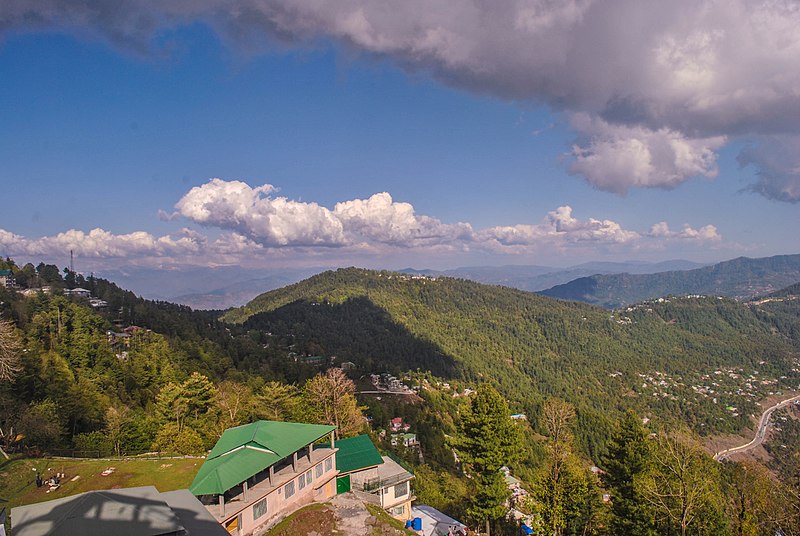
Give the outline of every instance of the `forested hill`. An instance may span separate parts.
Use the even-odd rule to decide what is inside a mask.
[[[670,271],[652,274],[625,274],[595,275],[576,279],[540,292],[543,295],[559,299],[580,301],[609,308],[613,308],[663,296],[697,294],[747,298],[768,293],[800,281],[800,254],[754,259],[742,257],[706,267],[683,271]]]
[[[295,349],[303,348],[342,361],[352,361],[364,371],[430,370],[440,377],[495,384],[518,409],[534,414],[544,397],[556,395],[577,405],[588,443],[599,439],[613,417],[624,407],[683,421],[701,433],[743,428],[757,398],[768,394],[759,386],[744,396],[741,383],[754,376],[773,392],[799,383],[793,369],[797,356],[790,336],[782,333],[764,312],[724,298],[684,299],[645,304],[614,315],[600,308],[579,303],[557,301],[531,293],[448,278],[432,278],[357,269],[345,269],[320,274],[302,282],[261,295],[246,306],[227,312],[222,319],[277,336],[290,336]],[[595,444],[584,445],[591,452]]]

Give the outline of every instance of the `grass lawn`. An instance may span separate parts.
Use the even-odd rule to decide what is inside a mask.
[[[189,486],[204,459],[118,460],[88,460],[27,458],[0,462],[0,497],[9,501],[8,507],[30,504],[68,496],[92,490],[123,488],[152,485],[162,492],[185,488]],[[36,487],[35,480],[37,470],[44,479],[56,473],[64,473],[60,488],[48,493],[49,486]],[[114,473],[102,477],[101,472],[110,467],[115,467]]]
[[[315,531],[321,536],[331,536],[336,533],[335,526],[335,518],[334,513],[330,507],[325,504],[315,503],[302,508],[291,514],[281,521],[271,529],[264,534],[270,536],[306,536],[311,530]]]

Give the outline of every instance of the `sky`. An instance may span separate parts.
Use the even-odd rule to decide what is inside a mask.
[[[793,1],[515,0],[296,1],[292,0],[5,0],[0,11],[0,255],[67,266],[72,249],[79,271],[167,268],[175,270],[231,266],[258,269],[350,265],[392,269],[517,264],[563,266],[598,260],[688,260],[703,262],[799,252],[800,237],[800,5]]]

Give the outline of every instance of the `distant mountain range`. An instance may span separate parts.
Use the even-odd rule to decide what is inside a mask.
[[[723,296],[737,298],[746,298],[770,293],[800,281],[800,255],[782,255],[772,257],[753,259],[743,257],[691,270],[676,270],[647,274],[638,273],[598,274],[584,277],[541,291],[542,295],[559,299],[580,301],[608,308],[616,308],[649,299],[672,295],[676,296],[694,294]]]
[[[554,286],[587,276],[599,274],[629,273],[634,274],[647,274],[673,270],[688,270],[704,266],[703,264],[682,260],[671,260],[655,263],[631,261],[623,262],[593,262],[562,268],[534,265],[517,265],[464,267],[441,271],[433,270],[417,270],[410,267],[399,272],[433,276],[444,276],[465,279],[486,284],[500,285],[533,292],[548,289]]]

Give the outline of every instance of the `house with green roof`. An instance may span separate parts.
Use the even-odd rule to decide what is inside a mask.
[[[410,519],[411,503],[415,499],[411,487],[411,482],[414,477],[413,472],[390,457],[381,455],[368,435],[361,435],[351,438],[341,439],[336,442],[336,467],[338,471],[337,482],[337,494],[352,490],[370,493],[376,496],[374,502],[383,508],[396,519],[405,520]]]
[[[334,441],[335,426],[271,421],[257,421],[250,424],[227,429],[210,452],[191,485],[189,490],[203,502],[211,515],[231,534],[243,536],[249,534],[278,515],[284,515],[312,502],[327,500],[336,494],[336,445]],[[314,444],[329,435],[330,443],[325,446]]]

